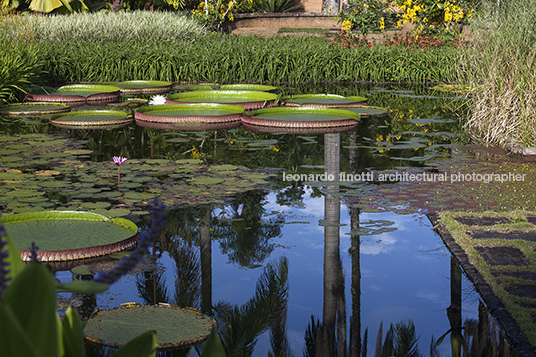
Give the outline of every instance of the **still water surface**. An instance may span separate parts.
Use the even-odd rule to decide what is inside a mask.
[[[208,311],[210,306],[220,306],[224,303],[243,307],[255,294],[256,287],[266,267],[284,263],[288,270],[288,293],[285,337],[292,355],[301,356],[306,349],[306,332],[313,320],[335,328],[324,333],[326,341],[351,349],[357,335],[363,338],[366,328],[368,356],[373,356],[378,330],[382,322],[384,336],[390,324],[413,321],[421,353],[428,355],[431,338],[437,339],[451,328],[446,310],[451,304],[451,256],[423,212],[409,209],[405,215],[384,208],[368,209],[361,205],[378,182],[341,182],[333,184],[283,181],[284,174],[359,174],[404,167],[423,167],[429,162],[447,160],[469,154],[460,150],[456,142],[457,117],[449,108],[459,103],[454,96],[418,88],[400,88],[345,86],[328,86],[324,88],[285,88],[288,93],[329,93],[367,96],[371,105],[389,108],[389,116],[367,118],[355,131],[336,134],[299,135],[251,133],[240,128],[207,132],[169,131],[136,127],[99,131],[63,131],[66,136],[86,142],[86,147],[94,151],[92,161],[104,161],[115,155],[137,158],[200,158],[208,163],[243,165],[253,169],[270,170],[274,175],[267,186],[236,195],[234,200],[215,204],[178,208],[168,212],[168,223],[155,247],[156,269],[125,276],[106,293],[82,302],[86,308],[111,308],[125,302],[155,303],[162,302],[191,306]],[[462,278],[462,320],[477,318],[478,296],[468,281]],[[265,327],[255,346],[253,356],[267,356],[272,349],[269,337],[276,332]],[[445,356],[451,355],[448,337],[437,349]],[[147,217],[126,216],[146,230]],[[57,279],[68,281],[73,277],[69,271],[56,272]]]

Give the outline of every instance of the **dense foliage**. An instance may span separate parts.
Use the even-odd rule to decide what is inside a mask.
[[[375,46],[371,48],[358,48],[351,50],[332,44],[327,40],[314,37],[286,37],[262,38],[251,36],[234,36],[219,34],[210,34],[197,40],[166,43],[115,42],[105,43],[56,43],[52,46],[47,43],[41,43],[39,52],[45,62],[47,82],[55,84],[86,81],[109,81],[135,79],[199,82],[233,83],[242,82],[264,83],[339,82],[373,81],[378,82],[412,82],[417,83],[451,81],[455,78],[456,70],[452,59],[456,56],[456,48],[430,49],[426,51],[417,51],[403,47]]]

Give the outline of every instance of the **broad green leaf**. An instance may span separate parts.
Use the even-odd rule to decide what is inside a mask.
[[[21,356],[30,357],[37,357],[41,356],[35,347],[30,338],[17,318],[8,303],[0,300],[0,343],[2,356],[7,357],[17,357]]]
[[[215,329],[213,328],[202,350],[201,357],[226,357],[225,352],[220,339],[215,331]]]
[[[44,356],[58,356],[59,352],[58,335],[58,327],[56,323],[57,316],[56,311],[56,292],[54,287],[55,283],[53,278],[48,268],[38,263],[32,263],[19,273],[5,292],[3,296],[6,302],[10,304],[12,310],[38,351],[44,353]]]
[[[148,331],[144,333],[131,340],[110,356],[113,357],[154,357],[156,354],[156,343],[157,337],[155,331]]]
[[[77,311],[71,307],[69,307],[66,312],[62,322],[62,328],[63,344],[64,352],[63,357],[79,357],[84,356],[84,347],[83,328],[83,324],[81,320]]]
[[[8,278],[12,278],[7,282],[8,286],[13,280],[25,267],[25,266],[20,256],[19,250],[16,247],[12,240],[7,236],[0,238],[8,243],[4,248],[4,251],[8,250],[8,255],[6,259],[7,263],[9,263],[8,269],[10,269],[10,271],[7,275]]]

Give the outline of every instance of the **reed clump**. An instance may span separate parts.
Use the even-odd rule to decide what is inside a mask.
[[[474,88],[473,99],[465,125],[466,130],[476,142],[486,145],[497,145],[506,148],[515,143],[524,146],[536,146],[536,99],[534,95],[536,87],[536,3],[532,0],[513,0],[500,2],[500,6],[488,3],[486,11],[482,11],[475,20],[474,33],[474,44],[463,52],[460,66],[462,78]]]

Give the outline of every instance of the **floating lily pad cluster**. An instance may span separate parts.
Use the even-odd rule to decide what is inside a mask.
[[[81,144],[77,144],[60,137],[41,134],[30,134],[18,136],[8,136],[0,138],[1,147],[0,154],[0,206],[3,213],[11,212],[16,213],[40,211],[51,209],[92,211],[110,217],[119,217],[131,214],[146,214],[145,207],[158,197],[163,203],[170,207],[186,204],[201,204],[222,202],[235,193],[253,189],[258,185],[265,183],[270,174],[252,171],[244,167],[232,165],[216,165],[208,166],[200,160],[194,159],[177,160],[157,159],[129,160],[121,166],[121,180],[119,188],[117,184],[117,171],[114,166],[108,162],[96,162],[84,161],[92,151],[81,148]]]

